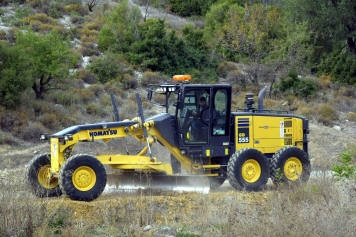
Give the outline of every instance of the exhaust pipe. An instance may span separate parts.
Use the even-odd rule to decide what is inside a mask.
[[[264,107],[264,99],[267,89],[266,87],[262,89],[261,90],[258,95],[258,113],[263,113]]]

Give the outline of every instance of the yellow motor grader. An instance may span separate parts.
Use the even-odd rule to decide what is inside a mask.
[[[275,184],[285,182],[308,181],[311,169],[308,153],[308,122],[306,118],[283,111],[275,111],[264,109],[263,100],[267,88],[262,89],[258,96],[258,107],[254,109],[254,94],[247,93],[245,99],[245,108],[232,111],[231,107],[232,95],[232,86],[227,84],[189,84],[190,75],[176,75],[172,84],[148,85],[148,101],[163,107],[165,111],[145,120],[140,97],[136,94],[139,115],[131,120],[120,121],[115,97],[111,94],[114,107],[115,122],[79,125],[70,127],[51,135],[41,134],[41,140],[49,140],[50,152],[33,158],[27,167],[27,179],[34,194],[40,197],[58,196],[64,194],[73,200],[92,201],[101,195],[107,184],[107,175],[104,165],[109,165],[119,171],[117,186],[122,189],[143,189],[148,188],[178,191],[193,191],[208,193],[210,189],[220,187],[227,178],[230,184],[238,190],[258,191],[263,189],[270,177]],[[132,135],[139,141],[145,143],[145,147],[137,154],[111,154],[96,156],[85,154],[72,154],[78,142],[94,142],[100,140],[107,142],[111,139],[125,138]],[[171,164],[161,162],[152,155],[151,146],[157,142],[170,151]],[[202,96],[206,102],[206,107],[199,117],[194,115]],[[186,174],[182,175],[181,166],[186,170]],[[198,128],[193,124],[201,124]]]

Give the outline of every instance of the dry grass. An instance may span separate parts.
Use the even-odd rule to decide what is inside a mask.
[[[88,203],[69,200],[65,197],[40,199],[30,195],[22,177],[24,171],[19,169],[10,171],[2,170],[0,174],[0,212],[7,214],[0,217],[0,236],[64,236],[156,236],[160,233],[170,233],[174,236],[219,236],[223,237],[248,236],[355,236],[356,206],[341,194],[339,188],[342,184],[336,182],[325,173],[303,185],[277,187],[269,185],[266,191],[255,193],[228,191],[213,192],[207,195],[192,193],[183,194],[171,193],[157,196],[143,193],[133,194],[113,193],[104,194],[95,201]],[[143,231],[146,226],[151,226],[151,230]]]

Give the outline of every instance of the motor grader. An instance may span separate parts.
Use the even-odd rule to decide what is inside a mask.
[[[140,96],[136,94],[138,109],[138,116],[130,120],[120,120],[115,97],[111,93],[111,97],[114,107],[115,121],[102,123],[73,126],[53,134],[41,134],[41,140],[49,140],[50,152],[33,158],[27,167],[27,179],[34,194],[40,197],[50,197],[65,194],[72,200],[91,201],[100,196],[107,184],[106,165],[118,170],[117,181],[117,188],[132,190],[152,188],[157,189],[180,191],[193,191],[208,193],[211,188],[216,188],[222,185],[226,179],[236,190],[258,191],[263,189],[270,177],[275,184],[286,182],[308,181],[311,169],[308,153],[308,119],[281,110],[277,111],[264,109],[263,101],[266,91],[265,87],[258,93],[258,107],[254,108],[254,94],[248,93],[245,97],[245,108],[232,111],[232,86],[228,84],[189,84],[190,75],[176,75],[172,84],[148,85],[147,100],[160,107],[165,111],[145,120]],[[74,154],[74,147],[81,142],[94,142],[100,140],[106,142],[112,139],[122,139],[131,135],[146,146],[136,154],[110,154],[95,156],[84,154]],[[152,154],[151,146],[155,143],[163,145],[170,153],[171,164],[162,162]],[[200,97],[204,97],[208,106],[200,117],[193,116]],[[193,121],[200,119],[202,125],[197,133],[192,132]],[[184,175],[180,167],[185,169]],[[193,134],[200,134],[195,138]]]

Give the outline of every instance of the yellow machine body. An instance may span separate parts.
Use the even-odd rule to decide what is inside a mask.
[[[295,146],[303,150],[304,133],[303,132],[303,124],[301,119],[296,117],[270,116],[264,116],[256,114],[255,115],[245,116],[235,116],[235,133],[236,135],[235,139],[236,151],[245,148],[254,148],[264,153],[274,153],[284,146]]]

